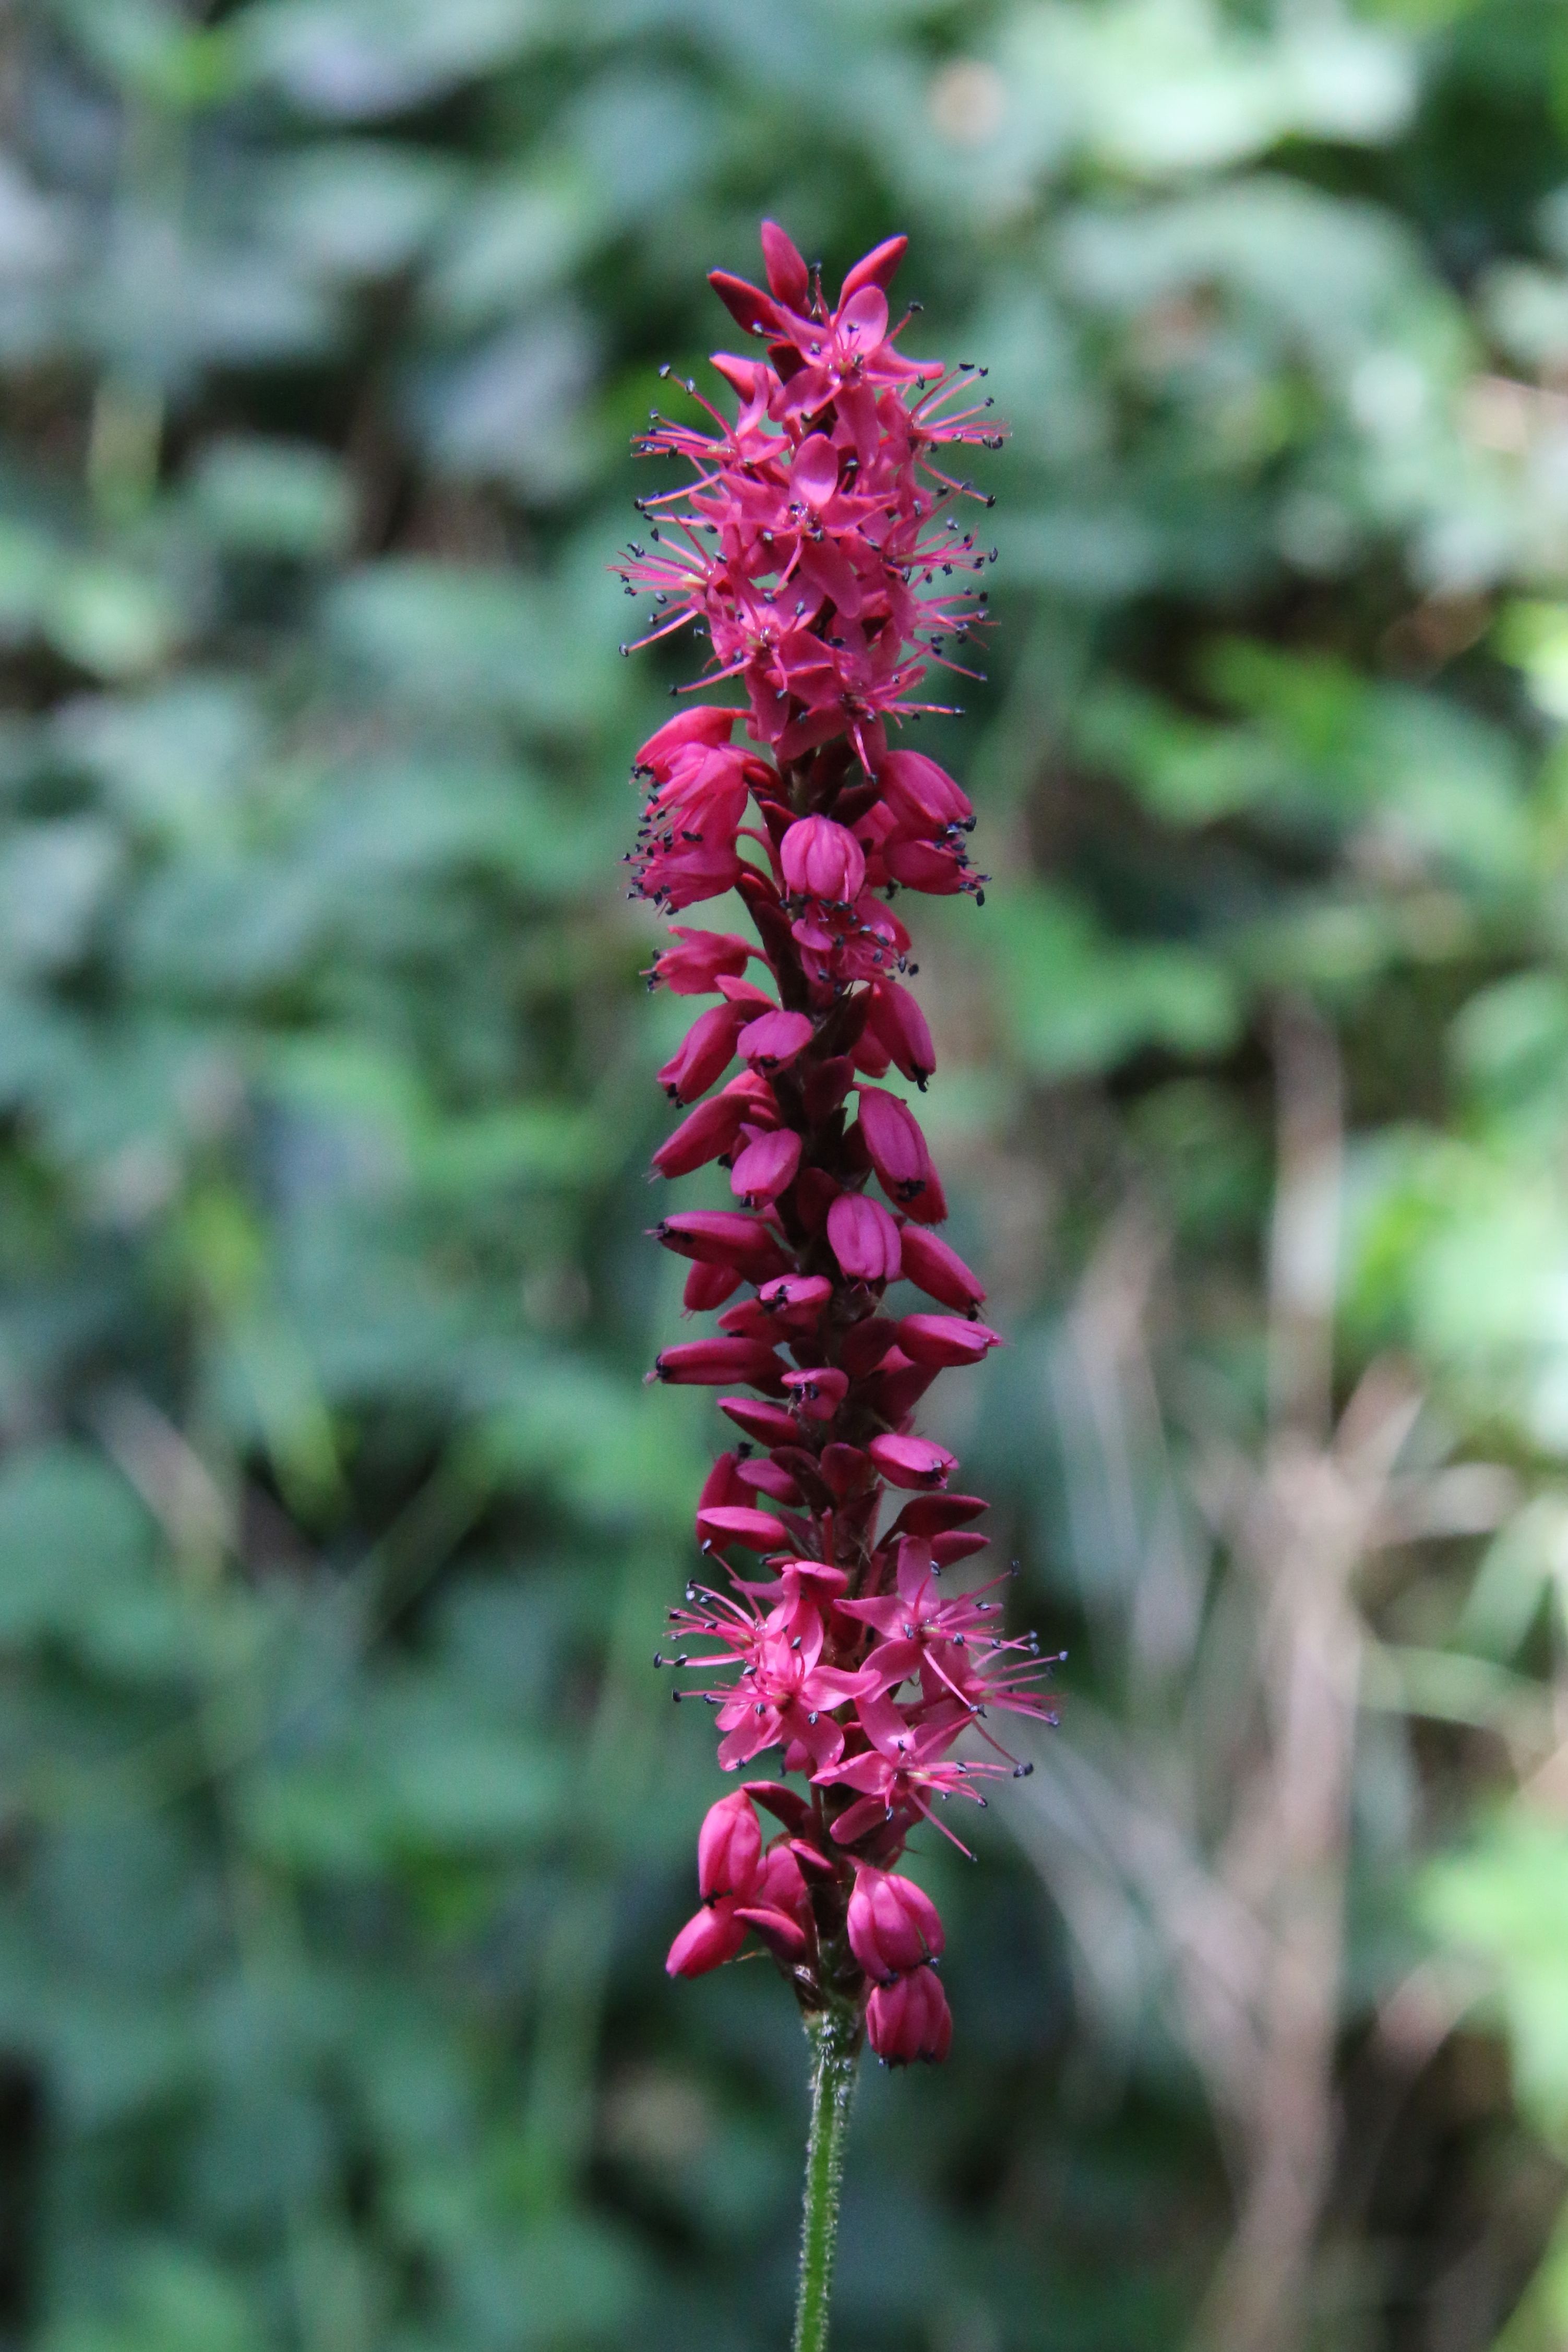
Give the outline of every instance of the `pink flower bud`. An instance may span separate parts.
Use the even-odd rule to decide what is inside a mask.
[[[807,1901],[807,1890],[799,1862],[789,1843],[782,1840],[767,1848],[761,1858],[756,1897],[778,1910],[791,1912],[800,1908]]]
[[[760,404],[765,403],[772,374],[765,363],[722,352],[710,353],[710,362],[747,404]]]
[[[737,887],[746,868],[730,841],[719,839],[682,845],[670,854],[650,861],[642,877],[642,894],[674,913]]]
[[[766,1280],[789,1262],[775,1233],[761,1218],[737,1211],[677,1213],[662,1220],[652,1231],[664,1245],[680,1255],[702,1263],[737,1270],[750,1280]]]
[[[967,863],[963,852],[952,845],[896,838],[886,845],[883,856],[888,877],[904,887],[927,895],[955,895],[964,888]],[[718,895],[716,890],[704,895]]]
[[[777,1277],[765,1284],[758,1294],[764,1307],[775,1310],[809,1310],[821,1308],[832,1296],[832,1284],[826,1276],[791,1275]]]
[[[970,1531],[955,1531],[933,1536],[930,1540],[932,1558],[938,1568],[952,1566],[989,1547],[990,1538]]]
[[[859,1129],[876,1175],[887,1195],[910,1210],[932,1183],[935,1171],[921,1128],[901,1098],[882,1089],[862,1086],[859,1090]]]
[[[797,1835],[810,1829],[812,1822],[811,1809],[799,1792],[780,1783],[754,1780],[744,1784],[746,1791],[757,1802],[770,1811]]]
[[[653,1154],[653,1169],[669,1180],[690,1172],[732,1149],[747,1108],[726,1092],[699,1104]]]
[[[670,1179],[688,1172],[733,1149],[743,1122],[772,1129],[779,1123],[778,1105],[766,1077],[748,1070],[730,1081],[714,1097],[700,1104],[653,1155],[653,1166],[657,1173]]]
[[[744,1061],[768,1073],[786,1066],[795,1059],[811,1041],[814,1024],[807,1014],[775,1009],[752,1021],[740,1030],[736,1047]]]
[[[752,1207],[760,1207],[788,1190],[799,1168],[802,1149],[801,1137],[791,1129],[781,1128],[768,1133],[754,1134],[736,1158],[731,1171],[731,1190]]]
[[[808,1935],[800,1919],[766,1905],[740,1906],[736,1913],[737,1919],[753,1929],[777,1958],[788,1964],[800,1958],[808,1949]]]
[[[714,747],[729,742],[736,719],[742,714],[735,709],[692,704],[669,720],[641,746],[634,760],[637,768],[650,772],[662,782],[668,775],[678,756],[691,745]]]
[[[982,1496],[950,1494],[921,1495],[904,1506],[888,1533],[888,1540],[900,1536],[928,1538],[967,1523],[991,1507]]]
[[[783,1391],[783,1366],[772,1348],[758,1340],[725,1337],[693,1341],[663,1350],[655,1360],[652,1379],[675,1385],[721,1385],[731,1381],[743,1381],[778,1394]]]
[[[782,323],[774,304],[758,289],[728,272],[716,269],[708,273],[708,283],[746,332],[765,331],[774,335],[781,331]]]
[[[800,1507],[804,1499],[801,1490],[788,1470],[774,1462],[769,1455],[744,1462],[737,1465],[737,1477],[744,1486],[764,1494],[791,1508]]]
[[[770,220],[764,220],[759,230],[769,289],[779,299],[799,313],[808,313],[810,297],[810,277],[805,260],[784,230]]]
[[[701,1908],[678,1934],[670,1949],[665,1965],[669,1975],[695,1978],[735,1958],[745,1940],[746,1923],[736,1916],[732,1906]]]
[[[705,1480],[699,1497],[698,1509],[749,1499],[737,1486],[737,1474],[740,1457],[735,1451],[726,1451],[716,1457]]]
[[[732,1060],[744,1013],[727,1003],[704,1012],[692,1025],[676,1054],[657,1072],[659,1082],[673,1099],[687,1104],[705,1093]]]
[[[915,1225],[904,1228],[902,1236],[903,1268],[905,1276],[927,1295],[961,1313],[968,1313],[986,1300],[987,1291],[972,1270],[945,1241]]]
[[[869,1078],[877,1079],[885,1076],[893,1061],[892,1054],[872,1028],[868,1020],[853,1047],[852,1057],[854,1068]]]
[[[805,1953],[813,1929],[803,1874],[789,1841],[780,1841],[763,1853],[755,1883],[737,1910],[737,1916],[754,1929],[776,1957],[789,1963]]]
[[[863,1864],[858,1867],[848,1910],[848,1931],[852,1948],[862,1968],[880,1984],[916,1969],[943,1952],[946,1935],[937,1911],[925,1892],[907,1877]]]
[[[752,1018],[762,1013],[776,1010],[775,1001],[765,989],[743,977],[736,977],[726,974],[720,976],[716,983],[718,990],[728,1002],[742,1008],[746,1017]]]
[[[895,273],[907,247],[908,238],[900,233],[883,241],[859,260],[847,273],[841,289],[840,304],[841,310],[864,287],[874,284],[885,289]]]
[[[879,1985],[873,1990],[867,2011],[868,2035],[873,2049],[890,2067],[905,2065],[919,2060],[936,2063],[946,2057],[951,2043],[951,2016],[944,1991],[933,1969],[923,1965],[888,1985]]]
[[[903,1265],[900,1229],[887,1210],[862,1194],[843,1193],[831,1202],[827,1218],[827,1237],[842,1273],[851,1280],[883,1284],[898,1278]]]
[[[908,1435],[883,1433],[871,1438],[866,1451],[888,1482],[900,1488],[919,1490],[943,1486],[956,1464],[956,1458],[935,1442]]]
[[[799,1433],[789,1412],[781,1406],[770,1405],[747,1398],[726,1397],[716,1400],[719,1409],[747,1435],[764,1445],[795,1444],[798,1441]]]
[[[715,1802],[707,1811],[698,1833],[697,1853],[699,1892],[706,1902],[728,1895],[744,1900],[753,1890],[762,1864],[762,1836],[752,1801],[743,1789]]]
[[[737,1270],[720,1265],[697,1262],[691,1265],[683,1286],[683,1309],[687,1314],[711,1311],[731,1296],[743,1278]]]
[[[922,1087],[936,1067],[935,1046],[924,1014],[910,992],[893,980],[881,980],[871,989],[866,1030],[904,1076]]]
[[[941,1368],[967,1366],[979,1362],[989,1349],[1001,1344],[999,1335],[979,1322],[951,1316],[917,1314],[904,1318],[897,1327],[897,1342],[913,1362]]]
[[[835,1367],[819,1367],[783,1374],[783,1386],[792,1394],[796,1408],[806,1419],[831,1420],[848,1391],[848,1375]]]
[[[973,803],[956,780],[925,754],[904,750],[889,752],[878,767],[876,779],[885,804],[900,827],[913,835],[933,835],[951,826],[967,826],[973,819]]]
[[[665,950],[657,957],[648,977],[655,982],[661,982],[677,994],[700,994],[713,990],[721,977],[740,977],[754,950],[739,936],[674,927],[674,937],[681,944]]]
[[[724,1506],[699,1510],[695,1525],[699,1548],[720,1555],[736,1543],[759,1555],[772,1551],[789,1540],[788,1530],[777,1517],[747,1506]]]
[[[779,851],[786,887],[791,891],[844,906],[857,898],[865,882],[865,856],[853,835],[827,817],[812,816],[795,822],[785,834]]]

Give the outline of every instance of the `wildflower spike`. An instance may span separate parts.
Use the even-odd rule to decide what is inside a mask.
[[[696,1506],[695,1542],[706,1567],[670,1617],[683,1696],[712,1705],[726,1771],[763,1759],[806,1787],[752,1781],[712,1807],[698,1841],[700,1908],[670,1948],[670,1972],[693,1977],[757,1944],[789,1980],[811,2024],[852,2059],[864,2035],[890,2065],[945,2056],[952,2021],[936,1973],[944,1930],[928,1896],[896,1867],[912,1832],[929,1822],[960,1843],[934,1808],[1027,1768],[997,1737],[1001,1721],[1052,1719],[1041,1685],[1054,1662],[1004,1630],[992,1583],[965,1589],[941,1572],[984,1548],[981,1497],[947,1492],[956,1459],[912,1425],[923,1392],[943,1369],[978,1364],[999,1339],[977,1318],[985,1286],[936,1230],[947,1204],[925,1132],[891,1074],[924,1090],[937,1059],[895,894],[979,895],[968,794],[937,761],[895,740],[904,721],[947,706],[925,699],[925,677],[988,625],[982,551],[961,518],[974,486],[943,468],[945,450],[998,437],[974,372],[906,355],[887,297],[906,241],[892,236],[848,271],[836,309],[782,227],[763,226],[765,288],[715,271],[714,290],[766,355],[715,357],[732,407],[688,426],[656,415],[636,446],[685,462],[692,478],[640,502],[650,529],[616,566],[628,589],[653,596],[653,637],[692,625],[710,648],[700,686],[737,698],[684,704],[636,752],[643,817],[630,861],[634,890],[667,916],[733,890],[757,939],[676,926],[646,975],[683,997],[712,998],[658,1076],[685,1116],[653,1156],[654,1172],[674,1180],[716,1160],[727,1170],[735,1207],[672,1212],[653,1231],[688,1264],[687,1309],[719,1311],[718,1334],[664,1349],[654,1377],[762,1391],[717,1399],[746,1441],[718,1456]],[[890,1302],[904,1280],[933,1304]],[[784,1825],[766,1841],[757,1803]]]

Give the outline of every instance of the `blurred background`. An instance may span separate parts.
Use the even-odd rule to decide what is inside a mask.
[[[805,2101],[800,2027],[766,1961],[670,1987],[663,1950],[693,1903],[693,1832],[721,1783],[707,1719],[673,1710],[649,1660],[690,1563],[693,1497],[721,1427],[706,1397],[641,1385],[677,1323],[679,1267],[643,1238],[676,1002],[642,990],[658,928],[622,891],[630,755],[695,656],[622,660],[614,555],[653,478],[626,456],[659,382],[735,336],[703,273],[755,270],[762,210],[837,273],[898,227],[925,350],[988,362],[1000,412],[992,682],[929,748],[975,787],[988,900],[920,907],[921,990],[943,1057],[924,1113],[1010,1349],[932,1402],[1021,1575],[1016,1617],[1066,1650],[1063,1723],[981,1822],[974,1867],[931,1842],[915,1866],[951,1923],[952,2063],[865,2082],[851,2161],[837,2340],[845,2352],[1562,2352],[1568,2310],[1568,11],[1546,0],[12,0],[0,42],[0,2343],[56,2352],[761,2352],[786,2340]]]

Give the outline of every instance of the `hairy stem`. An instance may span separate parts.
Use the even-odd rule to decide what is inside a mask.
[[[833,2008],[807,2016],[806,2029],[811,2050],[811,2116],[805,2177],[798,2296],[792,2352],[824,2352],[828,2338],[830,2303],[846,2140],[862,2031],[859,2012],[844,2008]]]

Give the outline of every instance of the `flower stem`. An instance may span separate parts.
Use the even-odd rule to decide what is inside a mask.
[[[846,2140],[862,2031],[862,2021],[857,2011],[834,2008],[807,2016],[806,2029],[811,2050],[811,2116],[805,2177],[798,2296],[792,2352],[824,2352],[828,2338],[830,2303]]]

